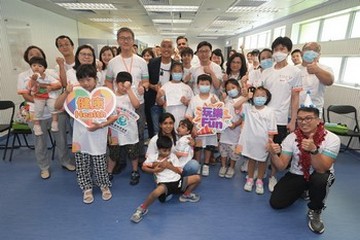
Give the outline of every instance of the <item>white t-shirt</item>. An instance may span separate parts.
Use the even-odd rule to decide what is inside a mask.
[[[200,66],[200,61],[197,55],[193,55],[193,57],[191,61],[191,66],[196,67]]]
[[[262,85],[261,79],[261,75],[262,73],[261,69],[257,69],[255,70],[254,70],[250,72],[249,71],[248,79],[248,83],[252,86],[256,88]]]
[[[199,89],[197,84],[197,80],[198,76],[205,73],[203,69],[203,66],[199,66],[197,67],[193,67],[191,70],[192,76],[192,80],[190,80],[194,82],[194,84],[193,88],[194,94],[198,94],[199,93]],[[214,73],[216,75],[217,79],[221,80],[223,74],[220,66],[213,62],[210,62],[210,67]],[[213,93],[215,92],[215,89],[212,83],[210,92]]]
[[[193,96],[193,92],[191,88],[186,84],[182,82],[174,83],[170,81],[170,82],[165,83],[161,88],[165,93],[166,104],[165,108],[166,112],[172,113],[174,115],[175,119],[175,128],[177,128],[180,121],[181,120],[185,118],[186,108],[188,107],[183,104],[182,104],[180,100],[182,96],[183,96],[190,100]]]
[[[73,127],[73,133],[72,152],[76,153],[77,152],[86,153],[92,155],[99,155],[106,154],[107,143],[108,127],[100,128],[95,131],[91,132],[84,126],[75,119]]]
[[[163,171],[155,173],[156,177],[156,182],[158,183],[175,182],[181,179],[181,175],[169,169],[164,169]],[[143,164],[150,166],[152,166],[152,164],[156,162],[160,162],[162,160],[157,158],[159,158],[158,153],[157,154],[148,156]],[[181,164],[180,164],[179,160],[174,153],[171,153],[167,161],[171,162],[175,167],[180,167]]]
[[[188,107],[186,112],[186,116],[188,116],[192,118],[195,117],[196,108],[199,107],[203,107],[205,103],[208,104],[212,103],[211,102],[211,98],[214,96],[217,101],[219,101],[218,97],[214,94],[211,93],[207,99],[202,99],[201,100],[200,95],[195,95],[191,100]],[[195,140],[197,141],[201,141],[203,147],[208,146],[217,146],[218,144],[217,139],[217,135],[215,134],[216,135],[201,136],[197,136]]]
[[[163,86],[170,81],[170,76],[171,62],[170,62],[166,64],[165,64],[161,62],[160,65],[159,83],[162,87]]]
[[[129,116],[122,116],[121,119],[118,119],[117,122],[119,121],[120,126],[126,129],[126,133],[121,133],[111,128],[110,129],[111,133],[111,137],[117,137],[118,145],[122,146],[139,142],[137,121]],[[133,112],[135,112],[135,109],[131,103],[129,96],[126,94],[127,95],[116,96],[116,107],[122,107],[132,111]]]
[[[291,173],[299,175],[304,175],[299,164],[299,157],[300,151],[297,146],[296,137],[295,133],[290,133],[284,140],[281,145],[282,147],[282,153],[292,156],[290,171]],[[341,143],[338,136],[326,130],[327,134],[325,135],[325,139],[319,147],[319,153],[330,157],[335,160],[339,152]],[[334,173],[334,166],[332,165],[330,169],[331,172]],[[310,169],[310,175],[314,171],[312,167]]]
[[[275,111],[276,120],[278,125],[287,125],[288,121],[289,112],[291,104],[291,95],[293,91],[301,91],[302,87],[300,75],[300,70],[296,67],[292,65],[288,65],[280,69],[276,69],[273,67],[264,70],[261,75],[262,85],[269,90],[272,95],[271,101],[269,102],[268,106],[274,109]]]
[[[144,96],[138,93],[138,87],[140,82],[145,79],[149,79],[148,67],[146,61],[142,58],[135,54],[129,58],[123,58],[120,54],[109,61],[107,68],[106,77],[106,81],[110,81],[113,83],[113,87],[115,91],[117,90],[116,77],[119,72],[124,71],[131,73],[132,77],[132,89],[142,105],[144,102]]]
[[[222,143],[228,144],[235,145],[237,144],[240,136],[241,130],[241,129],[240,125],[233,129],[227,128],[222,131],[219,142]],[[238,121],[241,117],[240,115],[240,111],[234,109],[234,103],[235,103],[243,98],[242,96],[232,99],[234,98],[227,97],[225,100],[225,105],[229,110],[230,114],[232,117],[232,121],[233,123]]]
[[[322,116],[322,109],[324,105],[324,100],[325,88],[326,86],[319,81],[315,74],[309,74],[307,70],[307,68],[300,64],[301,65],[296,65],[300,70],[300,75],[302,82],[302,86],[303,90],[300,93],[299,103],[300,105],[304,103],[306,96],[307,92],[310,91],[310,96],[313,103],[318,108],[320,112],[320,116]],[[318,64],[319,67],[324,70],[331,73],[333,76],[333,72],[331,68],[324,65]]]
[[[269,135],[277,134],[277,128],[275,116],[274,112],[272,108],[266,106],[262,109],[256,109],[256,107],[246,102],[243,106],[244,123],[240,137],[239,142],[240,147],[242,155],[254,160],[264,162],[266,161],[268,154],[266,147],[268,143]]]
[[[189,138],[191,138],[191,134],[180,137],[178,140],[177,140],[175,148],[176,152],[187,153],[189,155],[182,157],[179,158],[180,163],[180,167],[182,167],[183,168],[189,161],[193,159],[194,152],[192,147],[190,146],[189,142],[190,142]]]
[[[71,64],[67,64],[65,61],[64,65],[65,71],[67,71],[71,69],[75,66],[75,62]],[[59,65],[56,65],[55,68],[55,70],[58,74],[59,72]]]

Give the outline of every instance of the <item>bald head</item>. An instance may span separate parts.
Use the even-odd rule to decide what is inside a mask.
[[[318,53],[320,53],[321,49],[321,47],[318,43],[314,42],[308,42],[310,43],[306,43],[303,47],[302,50],[303,52],[308,50],[312,50]]]

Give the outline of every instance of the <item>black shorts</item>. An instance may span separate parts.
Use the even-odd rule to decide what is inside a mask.
[[[183,177],[179,180],[174,182],[170,182],[158,183],[158,185],[164,185],[166,189],[166,192],[158,197],[159,201],[161,202],[165,202],[165,200],[168,195],[175,194],[183,193],[186,190],[187,186],[188,179],[187,177]]]
[[[139,144],[137,143],[135,144],[131,144],[122,146],[116,145],[109,145],[109,156],[113,161],[117,162],[126,161],[126,157],[127,157],[131,160],[135,160],[139,158]]]
[[[195,147],[194,149],[195,153],[197,151],[199,151],[203,149],[208,150],[214,152],[216,148],[216,146],[210,145],[206,145],[205,148],[201,147]]]

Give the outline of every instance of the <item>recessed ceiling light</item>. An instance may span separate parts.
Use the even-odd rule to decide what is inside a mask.
[[[95,3],[55,3],[58,5],[67,9],[76,10],[116,10],[118,9],[111,4]]]
[[[197,6],[184,6],[166,5],[144,5],[144,6],[147,11],[162,12],[195,12],[197,11],[199,7]]]
[[[132,22],[132,20],[128,18],[89,18],[90,21],[101,23],[108,23],[125,22]]]
[[[193,21],[190,19],[153,19],[151,20],[155,23],[182,23],[187,24],[185,23],[190,23]]]
[[[275,8],[271,8],[247,7],[231,7],[225,12],[259,12],[274,13],[279,11],[279,9]]]

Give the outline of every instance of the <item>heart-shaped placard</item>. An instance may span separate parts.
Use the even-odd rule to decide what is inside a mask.
[[[64,108],[71,117],[78,121],[83,125],[87,127],[91,126],[94,122],[98,123],[106,121],[109,115],[115,110],[116,102],[116,97],[112,90],[106,87],[100,87],[96,88],[90,93],[82,87],[74,87],[72,92],[68,94],[64,104]]]

